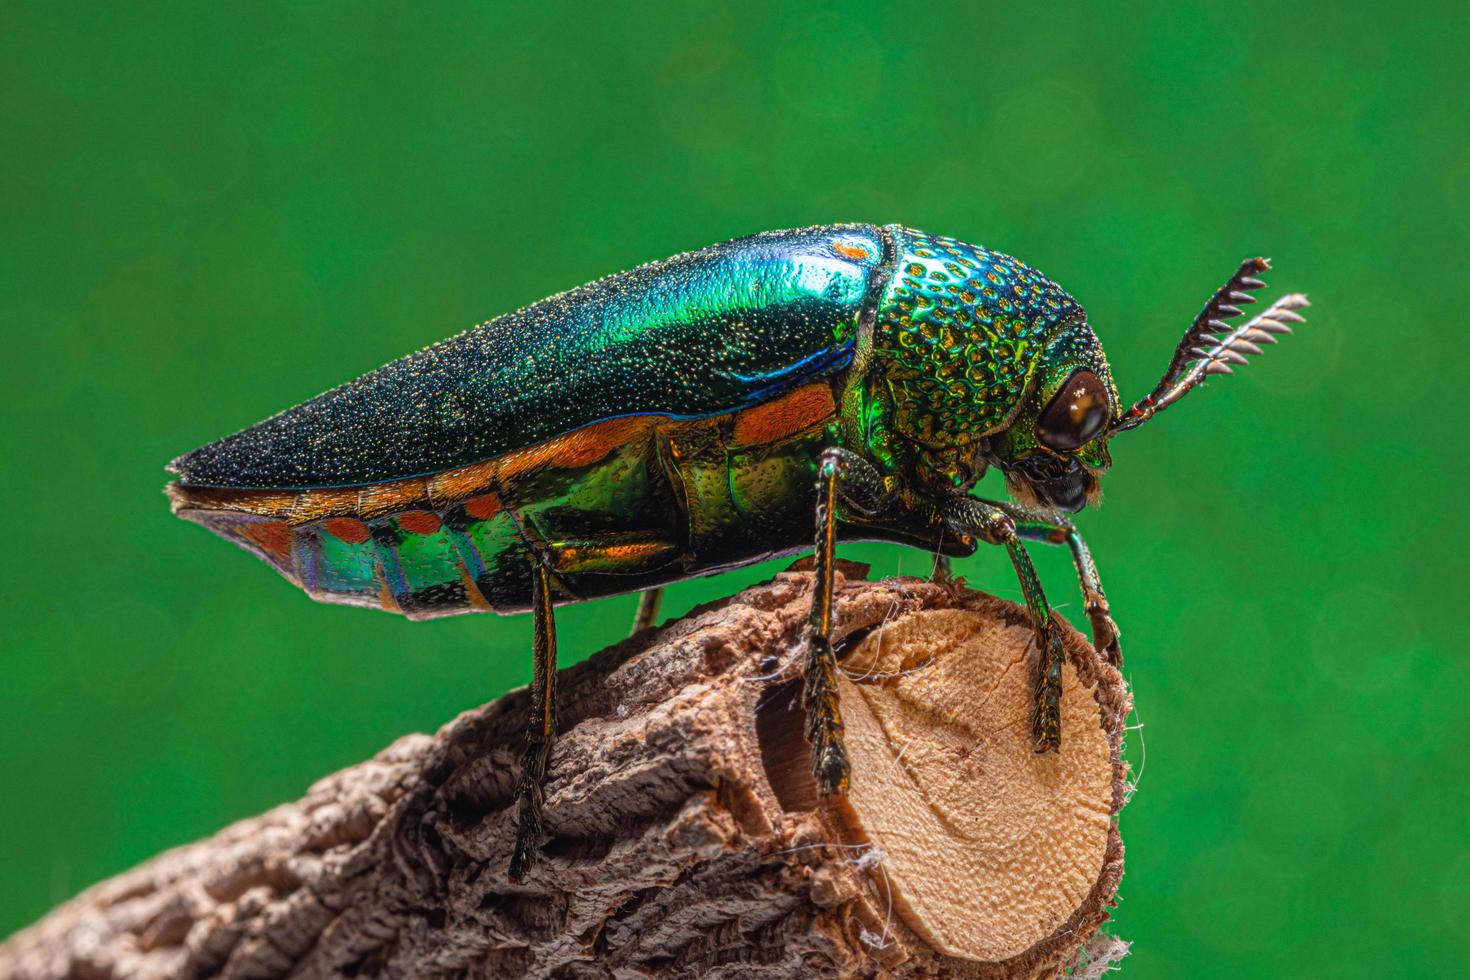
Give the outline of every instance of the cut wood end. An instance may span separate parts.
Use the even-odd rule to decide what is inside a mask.
[[[976,608],[917,610],[869,633],[845,656],[842,695],[854,775],[850,795],[841,809],[853,833],[879,851],[896,914],[929,945],[945,956],[990,963],[1046,959],[1047,947],[1077,946],[1105,920],[1121,871],[1121,844],[1112,820],[1122,802],[1121,725],[1128,709],[1120,675],[1100,662],[1089,645],[1068,627],[1061,708],[1063,739],[1059,753],[1036,754],[1029,739],[1030,678],[1036,666],[1031,627],[1017,606],[974,594]]]

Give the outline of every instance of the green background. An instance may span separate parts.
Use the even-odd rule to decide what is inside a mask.
[[[1120,622],[1139,709],[1129,755],[1143,777],[1122,824],[1129,855],[1115,930],[1136,943],[1128,975],[1427,975],[1463,969],[1470,884],[1466,661],[1450,638],[1463,603],[1465,516],[1451,498],[1465,482],[1465,247],[1470,220],[1465,13],[1362,4],[1234,4],[1200,12],[1166,1],[1117,5],[823,6],[365,5],[0,5],[0,331],[0,465],[7,494],[0,711],[0,935],[103,876],[299,794],[316,778],[527,680],[529,622],[474,616],[425,624],[311,602],[259,562],[169,515],[161,490],[167,459],[486,317],[638,262],[757,230],[839,220],[895,221],[1001,248],[1038,265],[1087,305],[1126,397],[1147,391],[1203,298],[1249,253],[1274,256],[1273,288],[1313,294],[1312,322],[1266,356],[1116,445],[1103,508],[1082,516]],[[632,598],[568,608],[561,617],[564,657],[578,659],[626,629]],[[770,574],[764,566],[672,589],[672,614]],[[960,565],[974,584],[1016,597],[1005,558],[985,553]],[[1036,554],[1056,602],[1081,615],[1065,554]],[[850,552],[888,572],[927,570],[924,554],[871,546]]]

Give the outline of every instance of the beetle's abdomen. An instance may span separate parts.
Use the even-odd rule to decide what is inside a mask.
[[[356,488],[280,492],[170,486],[175,512],[248,549],[318,600],[379,608],[418,619],[476,611],[519,612],[530,604],[532,560],[550,565],[557,601],[573,601],[633,591],[810,546],[816,455],[831,441],[834,404],[829,386],[815,383],[750,409],[697,421],[647,415],[609,420],[496,459],[426,477]]]

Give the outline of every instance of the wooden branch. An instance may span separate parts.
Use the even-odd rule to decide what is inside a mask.
[[[1123,866],[1115,818],[1126,796],[1120,737],[1130,700],[1120,676],[1068,627],[1061,753],[1036,756],[1027,743],[1028,675],[1035,661],[1025,614],[1018,606],[950,585],[902,579],[866,584],[861,566],[842,565],[837,610],[846,648],[841,694],[855,776],[848,800],[819,805],[808,773],[797,677],[811,576],[796,570],[599,653],[560,675],[561,725],[548,786],[545,856],[521,886],[505,876],[514,830],[512,796],[527,704],[524,688],[462,715],[432,736],[405,736],[373,759],[322,780],[299,802],[287,804],[95,886],[0,946],[0,978],[360,977],[977,976],[1051,976],[1070,965],[1106,918]]]

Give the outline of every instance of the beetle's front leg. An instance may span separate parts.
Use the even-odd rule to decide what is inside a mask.
[[[556,636],[548,568],[538,560],[533,560],[532,607],[534,630],[530,717],[516,796],[519,802],[519,820],[509,871],[512,881],[521,881],[532,864],[543,834],[542,810],[545,775],[556,727]]]
[[[872,466],[855,453],[836,447],[824,450],[818,462],[813,601],[806,632],[807,654],[804,675],[803,703],[806,714],[806,735],[812,750],[812,771],[821,796],[846,793],[849,782],[850,768],[842,738],[843,727],[838,702],[835,653],[832,646],[834,571],[837,498],[862,513],[878,513],[894,496],[884,488],[882,478]]]
[[[1071,551],[1084,599],[1084,608],[1090,622],[1095,649],[1113,666],[1121,665],[1120,631],[1112,618],[1096,566],[1085,541],[1070,520],[1061,515],[1036,511],[1008,502],[983,501],[1009,514],[1015,522],[1017,534],[1023,538],[1054,544],[1066,543]]]
[[[1061,634],[1057,625],[1052,619],[1050,609],[1038,576],[1020,538],[1015,520],[1002,509],[990,503],[962,496],[946,499],[941,506],[942,516],[954,530],[1006,548],[1016,570],[1034,628],[1040,655],[1039,668],[1034,678],[1033,705],[1030,719],[1033,746],[1037,752],[1056,751],[1060,745],[1060,703],[1063,654]]]

